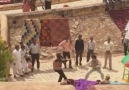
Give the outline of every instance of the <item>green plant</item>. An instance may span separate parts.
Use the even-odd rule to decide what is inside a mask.
[[[4,79],[2,78],[5,78],[9,73],[10,65],[9,67],[10,63],[12,63],[13,62],[11,50],[8,48],[4,41],[1,40],[1,37],[0,39],[0,81]]]

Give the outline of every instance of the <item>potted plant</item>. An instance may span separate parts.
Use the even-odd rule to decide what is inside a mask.
[[[0,81],[4,81],[9,74],[10,74],[10,63],[14,62],[13,61],[12,56],[11,49],[9,49],[4,41],[2,41],[1,37],[0,39]]]

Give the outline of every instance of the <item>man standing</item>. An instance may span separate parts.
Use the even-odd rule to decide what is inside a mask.
[[[52,0],[45,0],[45,9],[51,9],[51,4]]]
[[[29,47],[25,44],[23,44],[22,40],[20,43],[21,48],[23,46],[24,46],[27,53],[28,51],[29,53]]]
[[[71,46],[71,42],[67,36],[66,36],[64,40],[58,45],[62,47],[63,47],[63,57],[66,59],[67,56],[69,60],[69,68],[72,68],[72,65],[70,56]],[[66,61],[64,64],[65,68],[67,68],[66,65]]]
[[[40,48],[39,44],[36,43],[36,40],[33,40],[32,44],[30,46],[30,51],[32,59],[32,69],[31,69],[33,72],[34,68],[35,61],[37,61],[37,70],[39,70],[40,66],[39,57],[40,59]]]
[[[60,53],[57,53],[56,55],[56,59],[53,63],[53,67],[54,71],[58,73],[60,75],[58,81],[59,82],[61,82],[64,77],[64,80],[68,79],[67,78],[63,71],[61,67],[62,67],[62,62],[64,61],[60,58],[62,58]]]
[[[88,79],[89,75],[93,72],[96,71],[101,74],[101,79],[104,79],[104,75],[101,71],[101,64],[99,60],[98,61],[96,55],[92,55],[92,60],[89,64],[88,62],[88,65],[93,68],[86,74],[85,79]]]
[[[128,20],[126,27],[125,26],[125,31],[122,33],[125,33],[124,40],[124,45],[125,43],[124,47],[125,51],[125,55],[127,55],[127,51],[129,50],[127,50],[129,42],[129,22]]]
[[[17,77],[17,71],[18,73],[22,78],[23,76],[22,70],[21,57],[21,53],[19,49],[19,47],[20,46],[16,45],[14,50],[13,51],[13,60],[14,58],[13,65],[13,70],[14,78]]]
[[[26,58],[26,50],[24,45],[20,47],[22,48],[20,50],[21,54],[21,60],[22,58],[21,63],[22,63],[22,67],[24,74],[28,74],[28,64]]]
[[[82,65],[81,60],[82,62],[82,54],[84,50],[84,41],[82,39],[82,35],[79,35],[78,38],[75,43],[75,47],[76,57],[76,66],[78,66],[78,58],[80,55],[80,63],[79,61],[80,67]]]
[[[36,9],[36,0],[30,0],[30,5],[31,11],[35,11]]]
[[[94,37],[90,37],[90,40],[88,42],[87,55],[87,62],[89,62],[90,58],[93,54],[94,53],[96,44],[93,38]]]
[[[111,42],[111,38],[109,37],[108,36],[107,41],[104,42],[104,46],[105,56],[105,63],[103,68],[105,69],[107,65],[107,59],[109,59],[109,70],[112,70],[112,54],[113,46],[113,42]]]
[[[114,8],[114,6],[115,0],[103,0],[103,1],[106,5],[106,10],[109,10],[110,9],[110,5],[113,10]]]

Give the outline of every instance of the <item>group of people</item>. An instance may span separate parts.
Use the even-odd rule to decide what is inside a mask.
[[[85,45],[86,46],[87,56],[87,62],[91,61],[90,60],[90,58],[96,51],[96,43],[93,37],[90,37],[90,39],[87,43],[86,42],[87,46],[83,43],[85,43],[83,39],[82,40],[82,35],[79,35],[77,40],[75,42],[75,47],[74,47],[76,55],[76,66],[80,65],[81,67],[82,63],[82,58],[84,50]],[[108,37],[106,41],[104,43],[103,47],[105,55],[105,61],[104,68],[106,68],[107,62],[108,57],[109,59],[109,68],[111,71],[112,67],[112,62],[111,64],[112,58],[113,46],[113,42],[112,42],[110,37]],[[70,54],[72,50],[72,44],[69,38],[69,37],[66,36],[64,40],[59,44],[60,45],[58,46],[63,48],[63,55],[64,59],[68,58],[69,60],[69,68],[72,68],[72,64],[70,56],[71,56]],[[66,62],[64,66],[65,66],[66,69]],[[79,56],[80,58],[78,61]]]
[[[15,49],[13,51],[13,60],[14,58],[13,63],[13,73],[14,77],[19,77],[19,76],[23,77],[25,75],[23,74],[28,74],[29,72],[29,67],[33,73],[35,61],[37,61],[37,70],[39,70],[40,66],[39,60],[40,52],[40,48],[38,44],[37,45],[36,40],[33,40],[33,42],[30,46],[29,48],[26,44],[22,44],[24,43],[22,42],[21,41],[19,45],[15,45]]]
[[[34,70],[34,65],[36,61],[37,63],[37,70],[41,69],[40,68],[40,52],[41,54],[40,45],[36,42],[35,38],[32,43],[29,47],[22,42],[21,41],[19,45],[16,45],[14,50],[13,51],[13,56],[14,60],[13,65],[13,69],[14,77],[16,77],[18,75],[23,76],[24,72],[26,74],[28,74],[28,68],[29,64],[32,65],[30,69],[31,69],[32,73]],[[53,63],[53,67],[54,71],[60,74],[59,81],[58,79],[59,83],[62,79],[62,78],[67,79],[67,78],[63,72],[62,67],[62,63],[64,64],[64,68],[67,68],[67,62],[69,62],[69,67],[70,69],[74,68],[72,66],[71,54],[70,56],[72,49],[72,45],[71,41],[67,35],[64,40],[60,43],[59,44],[59,49],[61,49],[62,53],[57,53],[56,57],[57,57],[55,61]],[[103,73],[101,71],[101,62],[98,60],[95,52],[96,48],[96,43],[93,37],[90,37],[90,39],[87,44],[87,59],[86,61],[89,66],[93,68],[86,74],[85,78],[87,79],[92,72],[96,71],[100,73],[101,75],[102,80],[104,77]],[[77,67],[78,65],[82,66],[82,56],[84,51],[84,47],[86,46],[84,43],[84,40],[82,39],[82,35],[79,35],[77,40],[75,42],[75,47],[76,61],[75,63]],[[104,43],[105,62],[103,69],[107,68],[107,59],[109,59],[109,68],[111,71],[112,67],[112,58],[113,44],[110,37],[108,37],[106,41]],[[81,57],[80,58],[80,59],[77,58]],[[89,59],[91,58],[92,60]]]
[[[63,72],[62,68],[60,67],[62,67],[62,63],[63,63],[65,68],[67,68],[66,62],[69,61],[69,68],[72,68],[72,61],[70,55],[71,50],[72,52],[72,46],[69,38],[67,37],[64,38],[66,39],[62,41],[59,45],[59,47],[62,47],[63,51],[63,56],[61,53],[57,53],[57,58],[53,63],[53,67],[54,71],[59,73],[60,76],[58,81],[60,82],[63,79],[61,78],[67,79],[67,78]],[[96,43],[93,37],[90,37],[90,39],[87,44],[87,61],[86,61],[89,66],[93,68],[86,74],[85,79],[89,79],[88,78],[90,74],[91,73],[95,71],[99,72],[101,75],[102,80],[104,77],[103,73],[101,71],[101,63],[97,58],[95,51],[96,47]],[[104,45],[105,61],[103,69],[108,68],[106,67],[107,65],[107,61],[109,58],[109,70],[112,70],[112,58],[113,46],[113,42],[112,42],[110,37],[108,37],[106,41],[105,40],[103,47]],[[75,45],[76,61],[76,66],[78,66],[78,63],[81,67],[82,63],[82,57],[84,50],[84,40],[82,39],[82,35],[79,35],[77,40],[75,41]],[[80,57],[79,61],[78,58],[78,57]],[[89,59],[92,58],[92,60]]]
[[[111,6],[111,9],[115,9],[115,6],[116,2],[120,2],[119,3],[122,9],[125,5],[125,0],[103,0],[103,2],[104,2],[106,6],[106,10],[109,10]]]

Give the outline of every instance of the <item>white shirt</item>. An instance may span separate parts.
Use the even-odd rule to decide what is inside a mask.
[[[96,50],[95,49],[96,44],[94,40],[93,39],[92,43],[90,39],[88,42],[88,49],[92,50]]]
[[[71,50],[71,45],[70,40],[66,40],[68,41],[64,40],[58,45],[63,47],[63,51],[68,52],[72,51]]]
[[[24,57],[25,59],[26,52],[25,48],[24,50],[20,49],[21,55],[22,60]]]
[[[104,44],[104,50],[107,51],[111,51],[112,53],[113,45],[113,41],[112,43],[111,40],[109,44],[108,41],[105,41]]]
[[[126,33],[125,34],[125,39],[129,39],[129,20],[125,28]]]
[[[14,63],[21,62],[21,54],[20,50],[15,50],[17,49],[13,50],[13,53]]]
[[[36,45],[32,44],[30,46],[31,53],[34,54],[40,54],[40,47],[37,43]]]

